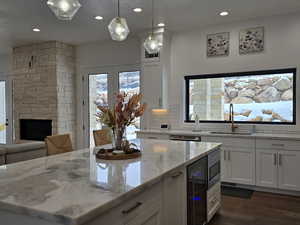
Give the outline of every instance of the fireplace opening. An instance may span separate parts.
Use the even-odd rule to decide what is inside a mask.
[[[23,140],[43,141],[48,136],[52,135],[52,120],[45,120],[27,119],[20,119],[20,139]]]

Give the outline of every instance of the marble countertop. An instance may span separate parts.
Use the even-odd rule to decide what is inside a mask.
[[[0,167],[0,210],[6,210],[14,213],[23,214],[44,219],[45,220],[60,224],[83,224],[133,196],[134,194],[143,190],[157,182],[166,174],[179,167],[187,165],[206,155],[221,145],[217,143],[185,142],[139,139],[135,141],[142,151],[142,157],[137,159],[120,161],[110,161],[96,160],[92,150],[87,149],[59,155],[32,160]]]
[[[300,140],[300,134],[287,134],[267,133],[257,133],[247,134],[249,133],[242,134],[238,134],[220,133],[216,134],[209,131],[199,131],[193,132],[195,131],[181,130],[170,130],[148,129],[150,130],[145,130],[137,131],[137,133],[146,134],[159,134],[174,135],[178,135],[199,136],[208,136],[225,137],[246,138],[252,138],[265,139],[263,138],[272,139],[283,139],[296,140]]]

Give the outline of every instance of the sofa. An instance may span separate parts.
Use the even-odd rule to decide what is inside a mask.
[[[36,141],[34,142],[27,142],[15,144],[5,144],[0,145],[0,165],[9,164],[33,159],[46,156],[47,152],[46,147],[44,142],[40,142]]]
[[[6,164],[5,163],[5,150],[1,149],[0,150],[0,165]]]

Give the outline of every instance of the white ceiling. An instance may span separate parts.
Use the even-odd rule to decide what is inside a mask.
[[[12,46],[35,42],[37,41],[56,40],[77,44],[107,39],[109,38],[107,28],[109,21],[115,16],[116,10],[116,0],[80,0],[83,6],[78,12],[72,21],[58,21],[46,4],[46,0],[0,0],[0,53],[4,52]],[[156,10],[156,22],[165,22],[168,30],[176,31],[215,24],[225,23],[252,18],[290,13],[300,11],[300,0],[155,0]],[[149,28],[151,24],[151,0],[120,0],[121,4],[121,14],[128,19],[128,23],[130,27],[132,35]],[[230,11],[230,16],[226,17],[221,17],[217,15],[221,10],[226,10]],[[145,10],[138,15],[131,10],[136,7],[141,7]],[[92,18],[96,15],[100,15],[104,17],[104,21],[97,21]],[[42,29],[40,33],[32,32],[32,28],[36,26]]]

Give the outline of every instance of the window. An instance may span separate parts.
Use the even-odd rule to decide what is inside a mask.
[[[5,144],[6,142],[7,136],[6,138],[7,133],[6,124],[6,116],[7,118],[6,111],[6,82],[4,81],[0,81],[0,117],[0,144]]]
[[[234,109],[234,118],[235,122],[244,123],[288,124],[296,124],[296,69],[284,69],[280,70],[260,71],[225,74],[185,76],[186,90],[186,105],[185,109],[186,115],[186,122],[194,122],[196,114],[201,122],[228,122],[229,118],[229,105],[233,103]]]
[[[140,93],[140,71],[135,71],[131,72],[120,72],[119,75],[119,91],[121,92],[125,92],[130,95],[136,94]],[[136,138],[136,131],[140,129],[140,118],[137,118],[135,122],[135,125],[130,125],[132,126],[127,127],[126,132],[126,136],[128,140],[131,140]]]

